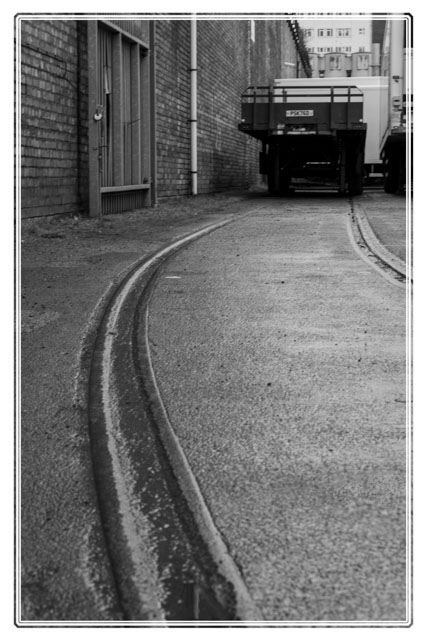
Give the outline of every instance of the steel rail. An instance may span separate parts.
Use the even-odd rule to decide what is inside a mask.
[[[160,397],[151,364],[147,334],[147,303],[159,269],[178,251],[198,238],[224,226],[235,219],[231,218],[203,228],[170,244],[135,266],[111,294],[99,324],[98,333],[93,348],[89,379],[88,414],[94,472],[102,521],[111,563],[124,620],[158,623],[164,626],[165,622],[204,620],[262,620],[262,616],[250,597],[239,569],[230,555],[226,545],[215,525],[188,463],[170,424]]]

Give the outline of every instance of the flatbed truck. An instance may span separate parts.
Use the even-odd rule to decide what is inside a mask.
[[[364,172],[364,156],[367,126],[363,119],[363,92],[351,83],[346,86],[316,86],[315,79],[300,79],[300,83],[295,80],[288,86],[251,86],[242,94],[241,121],[238,126],[239,130],[261,141],[262,147],[260,154],[260,173],[266,175],[269,193],[273,195],[281,195],[294,189],[319,188],[336,189],[340,194],[359,195],[363,192]]]

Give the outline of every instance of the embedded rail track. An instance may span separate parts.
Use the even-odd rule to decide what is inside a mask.
[[[103,314],[94,346],[89,381],[89,422],[94,471],[103,525],[119,599],[125,620],[187,620],[229,620],[262,619],[247,592],[239,570],[228,553],[226,546],[215,526],[162,405],[151,364],[147,330],[147,312],[148,302],[158,273],[164,263],[189,242],[224,225],[229,221],[207,227],[173,244],[142,262],[118,286],[112,294]]]
[[[350,198],[350,217],[353,241],[359,249],[362,256],[379,270],[384,275],[404,287],[406,286],[408,277],[405,263],[387,250],[378,239],[373,232],[369,224],[361,207]]]
[[[132,621],[210,621],[263,620],[247,590],[239,568],[234,562],[212,518],[172,427],[158,390],[149,352],[157,346],[150,343],[147,330],[149,300],[159,274],[167,261],[190,242],[229,223],[231,219],[209,226],[179,240],[141,262],[117,285],[106,304],[93,347],[90,371],[88,405],[90,433],[95,477],[102,519],[113,572],[124,619]],[[392,265],[371,246],[361,228],[357,207],[350,198],[348,215],[355,248],[390,279],[403,287],[406,277],[400,266]]]

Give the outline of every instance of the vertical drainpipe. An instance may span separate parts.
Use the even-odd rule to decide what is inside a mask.
[[[190,25],[190,47],[191,51],[190,72],[190,87],[191,95],[190,112],[191,134],[191,195],[197,195],[197,121],[197,24],[195,16],[191,21]]]

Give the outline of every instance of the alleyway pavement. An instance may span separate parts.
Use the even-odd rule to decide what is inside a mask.
[[[358,256],[348,237],[347,201],[324,195],[316,199],[299,194],[285,202],[275,198],[267,210],[256,211],[186,247],[161,272],[151,300],[149,333],[153,364],[163,402],[215,522],[242,573],[250,594],[266,620],[319,621],[406,620],[406,302],[405,289],[386,279]]]
[[[397,417],[378,434],[369,418],[376,401],[368,387],[372,383],[378,392],[382,372],[387,376],[380,391],[382,415],[386,421],[388,401],[404,422],[404,373],[401,369],[401,340],[404,329],[404,295],[353,255],[340,220],[342,204],[335,200],[330,215],[316,219],[316,202],[312,198],[303,217],[296,213],[297,202],[275,202],[267,216],[251,216],[195,243],[170,262],[168,275],[178,276],[160,281],[153,300],[151,332],[158,347],[155,362],[168,407],[187,431],[179,433],[218,522],[246,572],[255,600],[263,606],[265,617],[294,619],[356,616],[401,619],[404,567],[401,562],[404,509],[401,479],[404,445]],[[134,263],[173,241],[203,227],[269,201],[262,193],[236,193],[176,200],[146,211],[106,217],[101,220],[69,219],[30,220],[22,222],[20,263],[21,289],[21,373],[20,459],[22,620],[120,620],[121,612],[106,552],[93,481],[86,408],[84,365],[87,333],[92,330],[107,295]],[[405,260],[405,199],[369,194],[357,199],[376,237],[400,260]],[[345,330],[345,320],[358,315],[362,296],[366,306],[356,322],[360,345],[350,344],[358,369],[338,368],[313,391],[306,378],[310,368],[302,344],[307,338],[325,358],[342,358],[340,351],[352,338]],[[300,428],[314,421],[316,432],[328,423],[335,435],[333,442],[322,441],[320,456],[324,470],[320,477],[309,446],[316,433],[306,433],[294,451],[286,444],[297,434],[278,430],[277,400],[284,396],[284,415],[301,412],[295,424]],[[345,495],[330,496],[330,519],[319,520],[310,516],[332,488],[327,478],[335,463],[352,485]],[[344,557],[351,567],[356,593],[345,582],[345,567],[333,562],[336,546],[332,523],[337,520],[346,530]],[[330,317],[316,332],[299,291],[322,297],[326,306],[318,309],[319,319]],[[361,521],[356,514],[369,502],[374,507],[379,483],[390,484],[381,513]],[[280,341],[286,332],[292,346],[293,368],[286,371],[286,389],[276,386],[284,371]],[[255,428],[249,436],[244,416],[248,400],[237,394],[242,387],[261,400],[255,415],[246,416]],[[194,429],[209,397],[218,405],[218,411],[193,439]],[[357,404],[343,420],[343,379],[350,383]],[[186,354],[170,352],[172,334],[187,335],[191,326],[195,332],[187,340]],[[182,282],[186,269],[192,273],[192,286],[182,294],[174,294],[171,311],[171,288]],[[314,575],[312,562],[328,539],[328,562]],[[390,353],[377,349],[385,322],[393,335]],[[373,472],[364,485],[353,462],[366,454],[366,471]],[[284,603],[278,600],[279,572],[292,596]],[[372,453],[387,440],[391,451],[376,465]],[[294,526],[291,558],[282,557],[278,546],[286,543]],[[270,547],[266,558],[252,535],[263,536]],[[272,486],[285,493],[288,505],[274,502]],[[325,353],[322,341],[326,335],[330,347],[336,333],[336,354]],[[171,378],[169,363],[181,358],[182,370]],[[367,419],[362,443],[357,432],[359,415]],[[367,386],[358,397],[354,388],[362,374]],[[277,476],[279,462],[289,465],[286,478]],[[318,481],[319,496],[310,495],[307,484]],[[285,309],[292,313],[288,329],[280,319]],[[309,532],[309,556],[300,556]],[[351,307],[341,306],[342,286]],[[222,379],[215,377],[220,363],[226,367]],[[363,545],[354,556],[353,536]],[[337,512],[335,500],[344,499],[342,512]],[[319,397],[326,392],[329,404],[323,407]],[[313,275],[313,251],[320,260]],[[334,583],[330,597],[319,595]],[[301,578],[305,561],[309,583]],[[315,589],[318,596],[310,601],[309,589]],[[189,371],[199,378],[191,386]],[[388,540],[387,550],[380,549],[382,540]],[[227,293],[219,305],[218,292]],[[255,486],[259,502],[252,503]],[[195,389],[201,381],[210,388]],[[369,600],[367,593],[377,593],[376,599]],[[292,399],[292,384],[299,390]],[[309,416],[304,406],[309,396]]]

